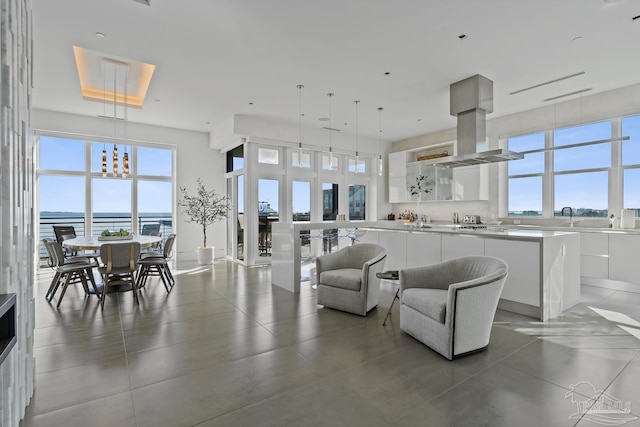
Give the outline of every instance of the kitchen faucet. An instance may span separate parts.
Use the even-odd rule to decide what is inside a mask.
[[[573,212],[574,214],[572,207],[563,207],[561,210],[561,216],[565,216],[565,210],[567,210],[569,211],[570,221],[570,226],[573,227],[574,225],[573,216]],[[578,222],[577,220],[576,223]]]
[[[569,210],[570,221],[572,221],[573,214],[573,210],[572,207],[563,207],[561,210],[561,216],[565,216],[565,210]]]

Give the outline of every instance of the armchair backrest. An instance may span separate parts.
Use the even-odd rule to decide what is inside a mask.
[[[343,249],[346,255],[345,260],[349,267],[354,268],[362,268],[364,264],[369,262],[372,263],[378,260],[382,257],[386,256],[386,250],[380,245],[369,243],[361,243],[355,245],[349,246]]]
[[[445,261],[442,265],[443,269],[446,269],[451,283],[470,282],[490,282],[503,277],[507,275],[508,267],[504,261],[498,258],[486,256],[467,256]]]
[[[485,346],[489,343],[492,324],[501,294],[508,274],[508,266],[503,260],[493,257],[480,256],[461,258],[451,265],[458,267],[458,281],[453,283],[448,289],[448,309],[446,323],[452,327],[451,348],[451,353],[454,357]]]

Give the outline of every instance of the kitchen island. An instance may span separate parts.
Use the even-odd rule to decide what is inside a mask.
[[[505,260],[509,266],[509,273],[499,304],[501,309],[537,318],[544,321],[556,316],[579,302],[580,298],[580,233],[563,231],[504,229],[497,227],[486,230],[463,229],[445,225],[426,228],[418,228],[391,221],[352,222],[301,223],[275,223],[273,229],[272,264],[272,283],[292,292],[300,292],[300,276],[301,230],[348,229],[357,230],[357,241],[378,243],[387,249],[386,270],[398,270],[410,267],[433,264],[457,257],[469,255],[481,255],[494,256]]]

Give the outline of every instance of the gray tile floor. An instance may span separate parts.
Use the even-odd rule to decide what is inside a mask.
[[[52,276],[46,268],[39,271],[35,335],[36,379],[35,392],[22,426],[338,426],[595,426],[621,420],[636,427],[640,423],[640,294],[584,286],[581,304],[547,323],[501,311],[497,313],[488,351],[450,362],[400,331],[397,305],[386,327],[380,326],[394,291],[389,283],[384,284],[380,305],[364,318],[316,306],[315,290],[305,285],[298,296],[270,285],[270,267],[246,268],[227,261],[216,261],[213,266],[178,265],[174,270],[177,284],[169,296],[155,277],[142,292],[139,307],[134,304],[131,293],[109,294],[102,313],[95,297],[85,297],[79,288],[69,289],[59,309],[45,301],[44,293]],[[618,400],[632,410],[628,415],[605,411]],[[595,398],[599,410],[586,411]]]

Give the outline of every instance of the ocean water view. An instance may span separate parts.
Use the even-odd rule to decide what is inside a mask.
[[[122,229],[134,234],[142,234],[145,225],[158,225],[164,241],[169,234],[173,232],[172,221],[172,214],[169,212],[147,212],[139,213],[137,217],[137,227],[134,231],[132,217],[130,212],[94,212],[92,218],[92,230],[91,235],[97,236],[101,234],[104,230],[115,231]],[[40,258],[47,258],[47,253],[42,243],[42,239],[47,238],[55,239],[55,235],[53,229],[53,225],[64,225],[73,226],[77,236],[85,236],[88,228],[85,224],[85,212],[41,211],[39,217],[40,221],[39,226],[39,250]]]

